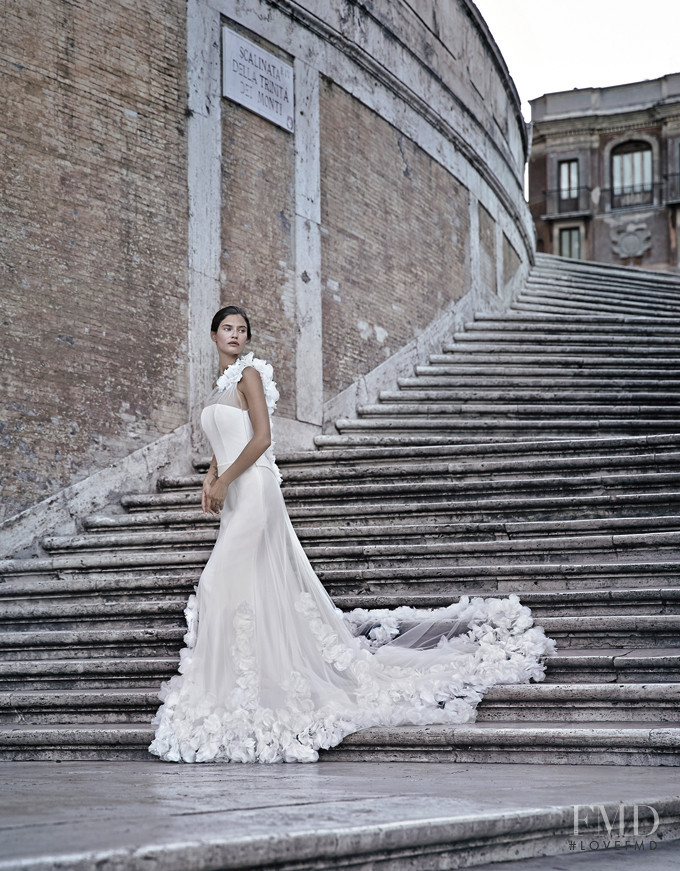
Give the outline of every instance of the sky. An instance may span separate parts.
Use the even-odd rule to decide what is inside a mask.
[[[602,87],[655,78],[680,71],[680,0],[473,0],[486,21],[507,64],[520,96],[525,119],[530,120],[529,100],[547,93],[575,88]]]

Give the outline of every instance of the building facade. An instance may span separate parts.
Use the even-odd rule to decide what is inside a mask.
[[[537,231],[537,250],[568,257],[675,272],[679,269],[677,229],[680,206],[680,73],[652,80],[599,89],[583,89],[547,94],[532,101],[532,140],[529,167],[529,201]]]
[[[409,372],[478,307],[499,307],[521,285],[534,256],[534,229],[522,189],[528,142],[517,93],[493,38],[472,0],[343,0],[94,0],[83,5],[26,0],[1,6],[4,86],[0,95],[3,334],[2,461],[2,517],[12,553],[43,530],[68,529],[73,517],[106,504],[122,489],[148,490],[160,474],[187,473],[207,449],[197,416],[218,372],[208,324],[221,303],[241,303],[249,313],[255,330],[251,350],[272,362],[281,394],[276,423],[277,449],[313,447],[313,437],[400,374]]]

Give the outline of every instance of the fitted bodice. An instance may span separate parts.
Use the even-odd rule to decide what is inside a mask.
[[[216,388],[210,393],[201,414],[201,425],[209,441],[218,465],[218,474],[221,475],[236,459],[253,436],[253,429],[249,413],[242,405],[236,382],[221,390]],[[269,448],[255,463],[256,466],[263,466],[276,471],[272,453]]]

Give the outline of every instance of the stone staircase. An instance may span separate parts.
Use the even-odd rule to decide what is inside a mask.
[[[483,699],[474,725],[367,729],[348,738],[324,758],[680,765],[680,278],[540,256],[523,292],[505,315],[479,315],[439,353],[351,418],[336,421],[337,433],[317,437],[318,450],[281,457],[285,496],[295,528],[318,574],[340,607],[439,606],[465,595],[519,594],[558,645],[542,684],[496,687]],[[82,534],[44,538],[46,557],[2,561],[0,661],[0,759],[145,758],[160,682],[175,672],[184,629],[183,609],[216,537],[216,522],[200,513],[200,483],[207,460],[195,462],[196,474],[161,480],[158,493],[125,495],[109,515],[84,517]]]

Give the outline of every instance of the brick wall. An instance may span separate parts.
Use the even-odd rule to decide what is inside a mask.
[[[5,0],[0,15],[4,77],[0,98],[0,151],[2,254],[0,277],[2,299],[3,397],[0,412],[2,517],[16,513],[187,421],[186,331],[187,327],[186,267],[185,0],[91,0],[87,3]]]
[[[330,398],[408,343],[468,289],[469,212],[467,191],[450,174],[399,131],[327,79],[322,79],[320,98],[323,329],[324,395]]]
[[[295,153],[293,136],[279,127],[224,98],[222,102],[222,206],[221,292],[222,304],[241,304],[248,314],[253,331],[252,352],[272,363],[281,395],[277,413],[281,417],[295,417],[295,390],[296,320],[294,278]]]

